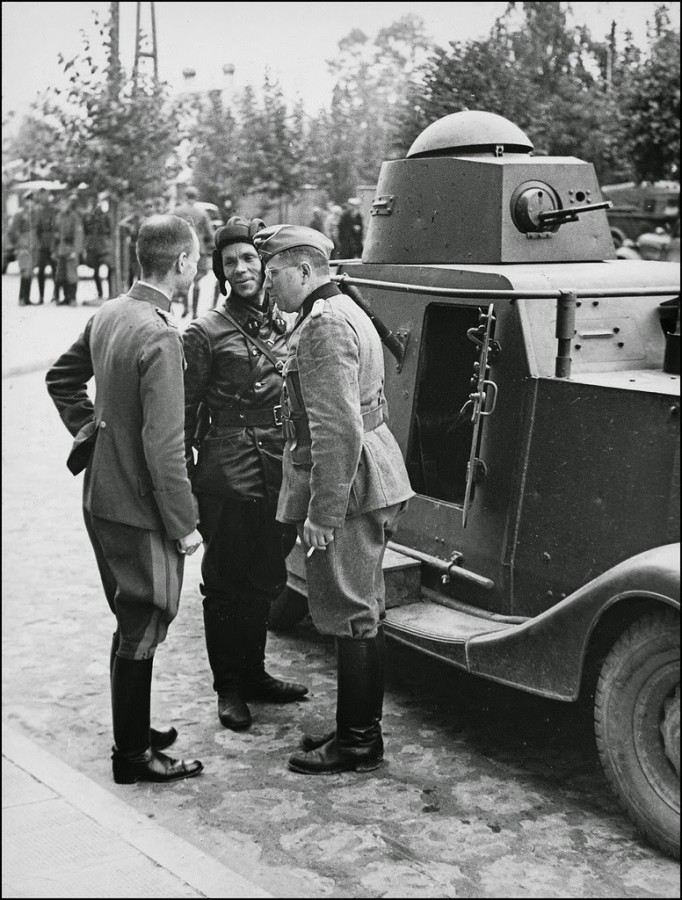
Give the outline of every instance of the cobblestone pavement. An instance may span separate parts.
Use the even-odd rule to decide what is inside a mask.
[[[279,897],[679,897],[679,865],[643,843],[607,788],[597,760],[589,714],[576,706],[553,703],[474,680],[391,644],[384,723],[388,759],[376,773],[309,778],[286,771],[286,760],[304,730],[326,729],[333,721],[335,686],[333,647],[306,622],[289,635],[270,635],[269,668],[275,674],[307,682],[312,690],[308,700],[289,706],[253,705],[254,725],[239,735],[219,727],[203,641],[198,554],[188,560],[180,613],[156,659],[152,707],[155,722],[174,722],[181,731],[176,754],[201,758],[206,768],[201,777],[172,785],[115,786],[111,779],[108,656],[113,620],[105,604],[80,512],[81,477],[74,479],[64,465],[70,441],[44,388],[42,371],[3,379],[3,719],[122,800]],[[62,310],[44,343],[66,348],[88,316],[80,310]],[[23,316],[9,329],[17,342],[31,340]]]

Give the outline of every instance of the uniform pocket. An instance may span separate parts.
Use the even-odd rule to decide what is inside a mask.
[[[145,496],[153,491],[153,484],[151,478],[149,474],[142,474],[138,476],[138,489],[140,496]]]

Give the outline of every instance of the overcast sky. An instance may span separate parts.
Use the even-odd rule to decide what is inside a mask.
[[[506,2],[321,2],[317,3],[279,2],[155,2],[160,77],[179,89],[184,83],[182,69],[196,69],[195,88],[230,87],[237,91],[249,82],[260,88],[266,65],[278,77],[287,97],[292,100],[300,94],[310,114],[329,103],[332,81],[326,61],[333,59],[339,40],[353,28],[360,28],[372,39],[379,30],[411,11],[424,19],[429,36],[438,43],[482,37],[506,7]],[[3,120],[10,109],[22,116],[37,93],[60,81],[57,53],[73,56],[82,49],[81,28],[94,37],[93,9],[107,17],[109,2],[2,2],[2,96]],[[574,21],[588,25],[594,36],[602,39],[615,19],[620,33],[627,26],[643,46],[647,19],[651,20],[657,3],[615,2],[573,2]],[[136,2],[121,2],[121,62],[127,67],[133,67]],[[142,3],[142,28],[150,32],[150,3]],[[221,70],[226,63],[236,67],[231,86]],[[670,3],[673,21],[678,28],[680,3]]]

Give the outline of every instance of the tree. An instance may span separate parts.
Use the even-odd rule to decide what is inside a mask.
[[[423,20],[413,15],[407,15],[381,30],[372,42],[362,30],[354,29],[339,42],[339,54],[328,65],[336,76],[330,112],[331,131],[329,137],[331,148],[327,170],[330,174],[333,198],[338,202],[344,201],[361,182],[375,183],[382,162],[397,155],[400,130],[411,80],[417,78],[431,45],[425,35]]]
[[[636,65],[624,80],[622,111],[622,137],[624,149],[631,158],[637,180],[679,179],[680,137],[680,34],[672,29],[667,9],[661,4],[656,10],[654,22],[649,31],[649,54],[638,60]]]
[[[221,92],[216,90],[209,93],[206,100],[194,100],[194,116],[191,127],[186,132],[191,144],[189,163],[193,171],[193,181],[203,198],[218,204],[222,196],[234,194],[238,181],[238,129],[237,122],[230,108],[224,104]]]
[[[42,113],[56,130],[57,139],[50,151],[54,176],[74,187],[84,182],[92,192],[108,191],[111,197],[113,281],[116,288],[120,282],[118,243],[118,211],[120,201],[139,201],[164,192],[179,168],[174,155],[178,130],[177,116],[169,101],[167,85],[144,76],[130,78],[119,65],[117,23],[114,17],[103,25],[95,13],[95,20],[103,46],[93,48],[84,34],[84,50],[69,61],[59,56],[67,87],[52,89],[42,103]],[[106,64],[103,68],[95,58],[104,49]]]

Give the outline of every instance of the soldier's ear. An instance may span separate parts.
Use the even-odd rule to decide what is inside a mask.
[[[304,277],[309,277],[312,275],[313,271],[312,265],[308,261],[304,260],[298,265]]]

